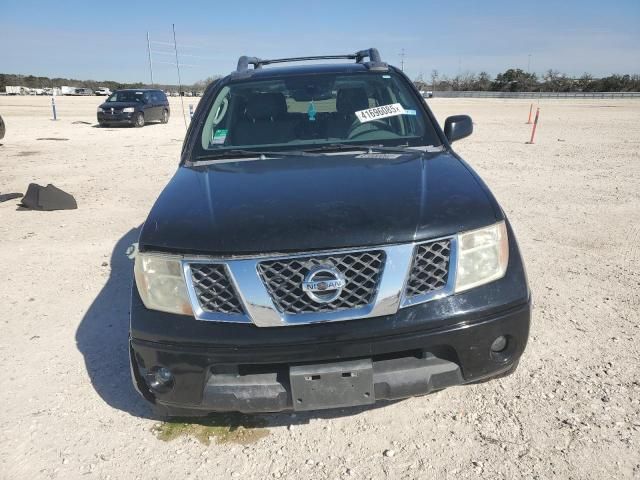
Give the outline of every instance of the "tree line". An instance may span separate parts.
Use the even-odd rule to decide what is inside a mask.
[[[94,90],[101,87],[109,88],[111,91],[128,88],[158,88],[164,90],[172,90],[176,91],[179,89],[178,85],[166,84],[155,84],[153,85],[140,82],[130,83],[126,83],[107,80],[102,81],[90,80],[81,80],[69,78],[52,78],[41,76],[10,74],[4,74],[0,73],[0,91],[4,92],[6,86],[21,86],[31,88],[50,88],[63,86],[71,86],[87,88]],[[219,77],[211,77],[188,85],[182,85],[182,91],[200,91],[205,89],[207,85]]]
[[[640,92],[640,75],[616,74],[600,78],[595,78],[587,72],[578,78],[573,78],[554,70],[549,70],[540,77],[535,73],[529,73],[522,70],[511,68],[493,78],[487,72],[459,74],[453,77],[442,75],[436,70],[431,71],[430,78],[425,79],[421,74],[413,81],[420,90],[456,91],[555,92]],[[53,78],[29,75],[9,74],[0,74],[0,91],[5,91],[5,86],[22,86],[30,88],[50,88],[64,85],[96,89],[100,87],[108,87],[111,91],[124,88],[148,88],[152,85],[140,82],[125,83],[108,80],[101,81],[64,78]],[[209,83],[221,77],[215,76],[182,87],[182,91],[203,91]],[[165,90],[178,90],[178,86],[169,84],[154,84],[152,88],[159,88]]]
[[[433,70],[429,79],[425,80],[421,74],[413,81],[420,90],[453,91],[491,91],[514,92],[640,92],[640,75],[616,74],[600,78],[595,78],[587,72],[578,78],[573,78],[552,69],[548,70],[540,77],[535,73],[529,73],[522,70],[511,68],[493,78],[487,72],[461,74],[451,77],[440,75],[437,70]]]

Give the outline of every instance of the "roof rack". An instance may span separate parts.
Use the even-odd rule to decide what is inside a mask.
[[[262,66],[277,63],[284,63],[313,60],[332,59],[354,59],[358,63],[363,63],[368,69],[376,71],[388,71],[388,65],[382,61],[379,53],[376,48],[369,48],[371,49],[361,50],[353,54],[337,55],[312,56],[274,59],[262,59],[255,57],[241,56],[238,61],[236,73],[250,73],[249,65],[253,65],[253,70],[261,69]],[[364,58],[369,58],[369,62],[363,62]]]

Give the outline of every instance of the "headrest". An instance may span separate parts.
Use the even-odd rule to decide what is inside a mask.
[[[284,113],[286,113],[287,109],[286,99],[282,93],[259,93],[257,94],[253,94],[249,97],[246,108],[246,113],[248,117],[254,120],[263,120],[278,116]]]
[[[339,113],[346,114],[369,108],[369,103],[367,94],[365,88],[342,88],[337,91],[336,108]]]

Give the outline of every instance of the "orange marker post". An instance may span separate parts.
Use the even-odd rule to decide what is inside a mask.
[[[528,144],[534,144],[534,140],[537,124],[538,122],[540,109],[538,108],[537,108],[535,117],[532,130],[531,138],[529,142],[525,142]]]
[[[531,124],[532,122],[531,123],[532,110],[533,104],[530,104],[530,109],[528,119],[527,124]]]

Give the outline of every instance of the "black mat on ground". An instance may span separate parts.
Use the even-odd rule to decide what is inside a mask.
[[[22,201],[21,206],[31,209],[47,211],[69,209],[77,209],[77,204],[75,198],[68,193],[63,191],[51,184],[44,187],[37,184],[31,183],[28,187],[27,191]]]

